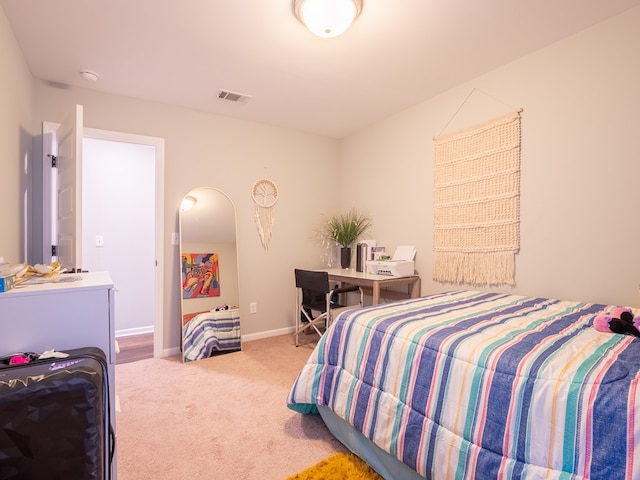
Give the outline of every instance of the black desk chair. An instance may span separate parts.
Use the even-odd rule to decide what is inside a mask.
[[[313,328],[318,335],[322,336],[321,328],[328,329],[337,314],[345,310],[363,306],[363,290],[358,286],[352,285],[339,288],[331,288],[328,273],[323,271],[314,271],[295,269],[296,293],[296,319],[295,344],[299,347],[299,334],[306,329]],[[347,306],[339,303],[339,294],[359,291],[360,296],[359,304]],[[317,317],[312,315],[317,311]]]

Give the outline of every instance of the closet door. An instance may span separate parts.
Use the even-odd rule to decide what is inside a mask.
[[[58,125],[46,122],[43,125],[43,153],[46,159],[45,164],[51,167],[43,169],[43,263],[49,263],[58,260],[66,270],[82,269],[82,149],[83,127],[83,107],[77,104],[75,110],[71,112],[62,124]]]

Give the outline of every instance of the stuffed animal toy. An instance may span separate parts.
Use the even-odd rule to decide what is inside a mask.
[[[630,309],[621,307],[616,307],[609,313],[596,316],[594,323],[595,330],[602,332],[609,332],[632,335],[640,337],[640,317],[634,318],[634,314]]]

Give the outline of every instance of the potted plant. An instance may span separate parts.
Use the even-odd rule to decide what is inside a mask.
[[[366,215],[359,213],[355,208],[346,213],[332,216],[327,223],[324,230],[324,236],[342,247],[341,250],[341,264],[342,268],[349,268],[351,261],[351,248],[358,238],[366,232],[371,227],[372,223],[371,219]]]

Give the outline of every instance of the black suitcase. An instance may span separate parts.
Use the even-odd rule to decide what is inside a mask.
[[[115,449],[115,442],[110,415],[108,369],[104,352],[98,348],[92,347],[65,351],[70,355],[63,359],[36,360],[22,365],[9,366],[7,359],[0,361],[0,479],[5,480],[63,480],[105,480],[111,478],[111,463]]]

